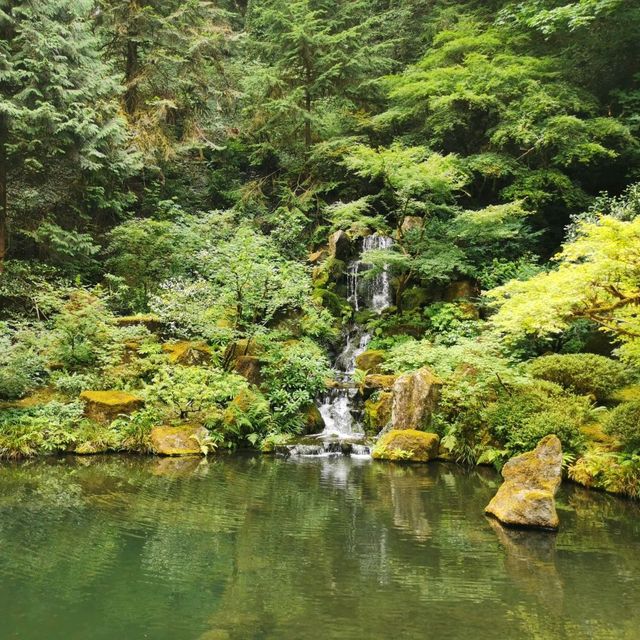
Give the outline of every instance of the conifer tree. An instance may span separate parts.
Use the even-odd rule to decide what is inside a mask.
[[[11,226],[11,237],[30,238],[45,256],[50,253],[61,253],[71,260],[75,251],[90,253],[94,250],[89,236],[76,234],[78,229],[110,220],[121,213],[128,200],[124,183],[135,167],[135,159],[126,151],[127,137],[124,121],[119,117],[116,97],[119,92],[119,85],[100,58],[97,40],[91,29],[91,1],[33,0],[18,3],[5,0],[0,5],[0,26],[3,36],[0,48],[0,207],[0,263],[5,256]]]

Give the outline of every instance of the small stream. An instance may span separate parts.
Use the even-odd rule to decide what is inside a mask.
[[[318,400],[318,407],[325,424],[324,431],[319,435],[320,443],[316,445],[298,445],[291,450],[293,455],[331,455],[351,451],[351,455],[368,456],[368,448],[360,442],[365,437],[362,425],[363,411],[361,399],[353,376],[356,370],[356,358],[366,350],[372,337],[360,326],[355,322],[344,329],[342,337],[342,346],[333,364],[335,382],[335,386],[324,393]],[[367,251],[390,248],[393,243],[393,238],[374,234],[363,238],[360,255],[349,264],[347,271],[348,299],[355,311],[369,310],[379,314],[393,304],[389,270],[385,268],[375,276],[366,276],[372,266],[364,261],[363,256]],[[351,446],[346,448],[340,442],[351,441]]]

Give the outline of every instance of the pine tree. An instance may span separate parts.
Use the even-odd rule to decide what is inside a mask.
[[[123,106],[134,134],[134,142],[150,161],[158,163],[184,152],[212,147],[223,138],[225,122],[221,116],[227,109],[227,103],[232,91],[232,84],[226,73],[227,48],[232,37],[226,13],[211,2],[203,0],[98,0],[100,11],[97,17],[107,54],[121,74],[125,90],[122,98]]]
[[[118,216],[128,202],[125,181],[135,168],[135,159],[126,151],[127,133],[115,99],[120,87],[98,55],[98,42],[91,29],[91,1],[33,0],[19,3],[4,0],[0,5],[0,27],[4,35],[0,48],[0,167],[0,198],[2,202],[0,222],[0,262],[5,257],[10,225],[12,239],[18,233],[53,251],[58,250],[69,258],[77,247],[91,253],[89,237],[65,233]]]
[[[303,155],[314,143],[327,137],[323,129],[336,133],[335,120],[345,120],[364,101],[366,80],[390,70],[392,62],[387,56],[390,50],[389,43],[375,41],[373,26],[380,16],[370,16],[368,10],[369,3],[334,0],[264,0],[250,5],[247,22],[249,56],[256,60],[245,84],[247,94],[246,115],[249,119],[249,132],[263,153],[275,152],[281,155]]]

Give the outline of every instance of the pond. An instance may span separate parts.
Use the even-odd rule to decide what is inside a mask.
[[[490,468],[470,471],[451,465],[402,466],[344,457],[289,460],[277,458],[238,455],[207,460],[114,457],[53,459],[0,466],[0,639],[126,640],[347,639],[572,639],[638,639],[640,631],[640,512],[635,503],[565,485],[558,497],[562,531],[556,534],[506,530],[483,515],[483,508],[499,485],[499,478]]]

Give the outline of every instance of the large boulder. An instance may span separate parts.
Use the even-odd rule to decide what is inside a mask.
[[[437,407],[441,386],[440,380],[427,368],[423,368],[418,371],[400,376],[394,383],[393,391],[392,428],[397,430],[420,429],[430,425],[433,413]]]
[[[558,529],[559,521],[555,506],[555,495],[561,482],[562,460],[562,449],[560,441],[555,435],[549,435],[542,439],[534,450],[513,458],[506,463],[502,471],[504,482],[484,511],[493,516],[505,525],[549,529]]]
[[[80,395],[80,399],[84,404],[84,412],[86,417],[97,422],[105,423],[109,423],[114,420],[119,416],[125,414],[130,414],[142,407],[144,403],[143,399],[137,396],[121,391],[83,391]]]
[[[411,429],[407,430],[392,430],[381,436],[372,451],[372,457],[376,459],[398,461],[427,462],[437,457],[439,449],[440,440],[437,434]]]
[[[359,370],[366,371],[372,374],[381,374],[381,366],[385,359],[385,352],[381,350],[367,350],[357,356],[355,362],[356,362],[356,366]]]
[[[318,408],[315,404],[310,404],[304,412],[304,421],[305,425],[304,430],[304,434],[316,434],[320,433],[324,430],[325,426],[324,420]]]
[[[208,433],[207,429],[201,426],[195,425],[183,425],[175,427],[165,426],[153,428],[150,435],[151,446],[154,452],[159,455],[170,456],[193,455],[202,455],[203,453],[200,443],[207,437]]]

